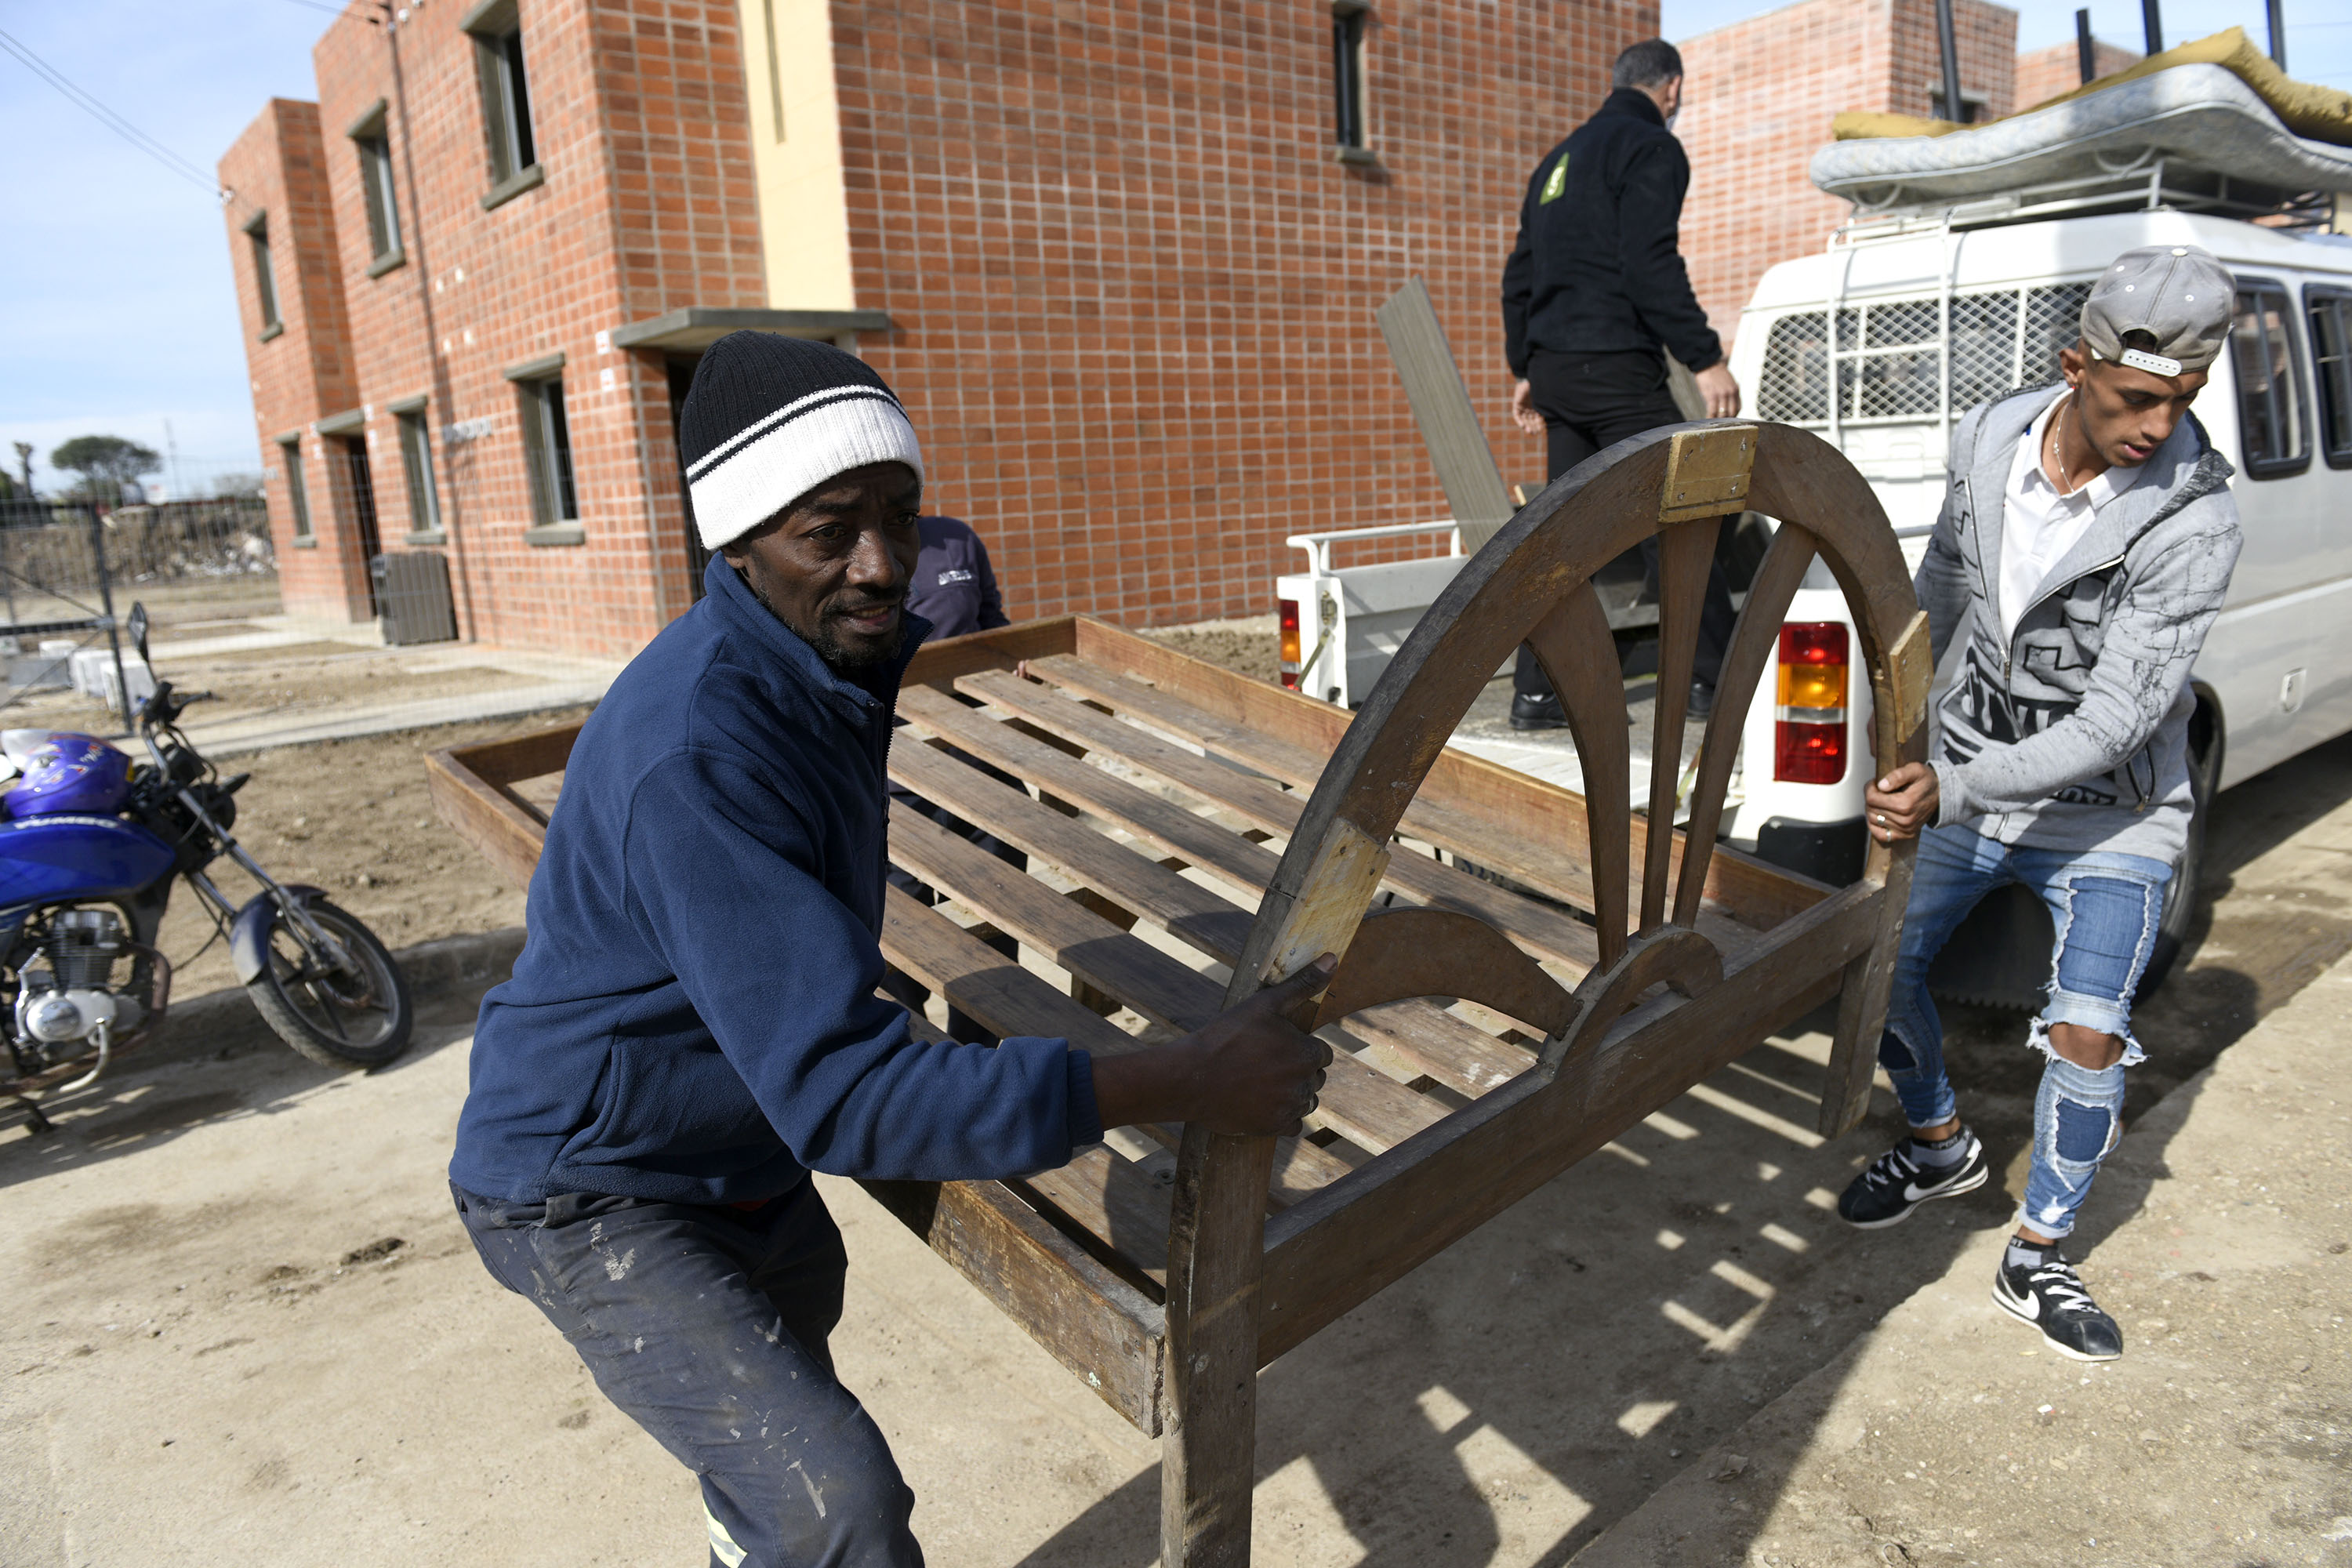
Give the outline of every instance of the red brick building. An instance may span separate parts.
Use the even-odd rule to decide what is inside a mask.
[[[1830,140],[1832,118],[1841,110],[1879,110],[1922,116],[1941,113],[1941,65],[1933,0],[1803,0],[1680,44],[1687,74],[1678,131],[1694,169],[1681,237],[1700,302],[1728,344],[1759,276],[1774,262],[1818,251],[1850,212],[1848,204],[1815,189],[1806,173],[1811,154]],[[1972,121],[2000,117],[2016,108],[2016,12],[1981,0],[1954,0],[1961,93]]]
[[[311,430],[316,421],[358,404],[317,105],[274,99],[221,161],[219,176],[233,196],[226,207],[271,518],[283,595],[289,605],[338,618],[365,617],[366,579],[346,523],[348,509],[331,504],[330,475],[341,473],[341,449]]]
[[[319,104],[273,103],[222,162],[262,437],[289,609],[361,618],[370,612],[367,554],[432,550],[447,559],[461,636],[596,654],[626,655],[691,602],[698,580],[672,444],[672,414],[702,347],[735,325],[829,337],[865,354],[901,394],[925,445],[930,507],[971,519],[989,540],[1016,616],[1083,610],[1144,624],[1262,611],[1288,531],[1428,518],[1444,503],[1372,319],[1372,307],[1415,272],[1426,277],[1500,453],[1534,449],[1507,422],[1496,291],[1527,169],[1602,96],[1613,55],[1656,27],[1655,3],[1201,3],[1137,8],[1083,3],[833,0],[433,0],[373,26],[354,8],[316,47]]]
[[[2068,41],[2019,55],[2016,68],[2016,101],[2019,110],[2026,110],[2082,86],[2078,45]],[[2105,77],[2137,62],[2143,56],[2137,51],[2094,38],[2094,78]]]

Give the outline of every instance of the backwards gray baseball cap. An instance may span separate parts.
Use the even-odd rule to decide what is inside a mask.
[[[2167,377],[2208,368],[2226,343],[2234,308],[2235,279],[2212,254],[2200,247],[2153,246],[2126,250],[2111,263],[2084,302],[2080,326],[2082,339],[2095,356]],[[2122,337],[2134,331],[2147,331],[2157,340],[2153,350],[2126,348]]]

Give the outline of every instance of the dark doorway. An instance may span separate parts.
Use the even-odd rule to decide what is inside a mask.
[[[376,612],[373,563],[382,549],[371,466],[366,443],[362,437],[335,437],[341,472],[337,476],[345,496],[345,516],[352,525],[359,547],[362,578],[367,586],[371,615]]]
[[[704,595],[704,575],[712,552],[702,545],[681,456],[678,478],[684,518],[692,599],[698,601]],[[680,422],[683,405],[701,356],[672,354],[667,358],[666,363],[675,450],[681,452]]]

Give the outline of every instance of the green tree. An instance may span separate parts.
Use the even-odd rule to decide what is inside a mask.
[[[163,465],[160,454],[143,445],[114,436],[94,435],[73,438],[60,445],[49,455],[51,467],[81,475],[79,491],[88,500],[121,501],[123,485],[137,481],[142,476],[160,470]]]

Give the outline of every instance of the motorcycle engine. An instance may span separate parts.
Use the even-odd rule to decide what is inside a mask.
[[[53,1044],[82,1040],[103,1025],[118,1036],[135,1026],[145,1013],[138,1002],[108,989],[113,970],[126,945],[119,916],[106,910],[78,909],[60,911],[51,919],[48,937],[40,949],[51,967],[47,971],[29,967],[24,972],[16,1006],[16,1033],[20,1039]]]

